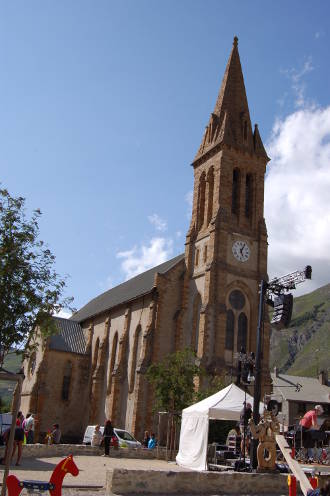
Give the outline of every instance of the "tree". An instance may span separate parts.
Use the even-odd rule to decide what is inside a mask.
[[[216,393],[225,387],[225,380],[224,376],[218,375],[208,375],[207,377],[206,375],[206,380],[207,386],[204,388],[196,392],[195,397],[195,401],[201,401],[206,398]]]
[[[44,243],[39,238],[39,230],[38,221],[41,215],[40,209],[33,211],[31,217],[27,218],[25,210],[25,199],[21,197],[13,198],[6,189],[0,189],[0,367],[2,367],[5,356],[10,352],[25,347],[26,354],[34,347],[31,337],[37,327],[44,338],[55,332],[55,326],[52,315],[63,308],[69,308],[73,298],[62,297],[67,282],[58,275],[54,268],[55,257]]]
[[[175,412],[180,412],[195,401],[195,388],[194,379],[198,376],[203,375],[203,371],[200,366],[196,364],[196,356],[190,349],[186,349],[167,355],[161,362],[150,365],[147,371],[147,379],[154,386],[155,400],[155,409],[162,410],[172,413]]]

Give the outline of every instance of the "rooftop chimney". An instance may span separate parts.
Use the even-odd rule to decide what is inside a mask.
[[[319,374],[319,381],[321,385],[328,385],[328,375],[326,370],[321,370]]]

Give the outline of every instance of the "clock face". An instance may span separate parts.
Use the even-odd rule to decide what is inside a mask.
[[[250,249],[246,241],[235,241],[233,244],[232,248],[232,252],[234,256],[237,260],[241,262],[245,262],[249,259],[250,253]]]

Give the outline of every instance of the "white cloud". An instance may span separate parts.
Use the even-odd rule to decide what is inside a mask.
[[[148,219],[151,224],[154,225],[155,229],[159,231],[163,232],[167,230],[167,224],[166,220],[161,219],[157,214],[153,214],[149,216],[148,215]]]
[[[306,85],[304,81],[304,76],[314,70],[312,63],[312,58],[308,57],[304,63],[302,69],[298,70],[295,68],[288,69],[281,71],[291,80],[291,87],[295,95],[295,105],[299,108],[303,107],[307,104],[305,95],[306,89]]]
[[[57,313],[54,313],[54,316],[62,318],[68,319],[72,316],[72,312],[68,312],[63,310],[61,310]]]
[[[316,31],[314,37],[315,35],[315,39],[318,39],[324,36],[325,34],[326,33],[322,30],[318,30],[320,31]]]
[[[160,237],[155,237],[150,240],[148,244],[144,244],[139,247],[135,246],[130,250],[117,253],[117,258],[122,258],[121,268],[125,274],[125,280],[129,279],[141,273],[170,259],[173,251],[173,240]]]
[[[185,200],[188,204],[190,208],[192,208],[193,202],[193,191],[191,190],[187,192],[185,196]]]
[[[188,209],[186,213],[186,216],[189,221],[191,218],[193,202],[193,191],[191,190],[187,192],[185,196],[185,201],[188,205]]]
[[[281,275],[303,267],[308,264],[313,265],[313,282],[301,285],[300,293],[308,291],[330,282],[330,203],[329,199],[330,185],[330,106],[326,108],[305,108],[295,112],[275,124],[272,137],[266,150],[272,158],[265,184],[265,216],[267,223],[269,238],[269,276]]]

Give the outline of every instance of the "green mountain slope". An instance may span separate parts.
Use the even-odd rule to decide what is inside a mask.
[[[0,381],[0,398],[2,402],[7,404],[10,403],[15,385],[15,382],[5,381]],[[22,355],[17,355],[14,353],[8,355],[5,359],[4,364],[5,369],[11,372],[17,372],[20,370],[22,363]]]
[[[273,329],[271,333],[270,358],[270,368],[277,367],[280,372],[289,374],[316,377],[319,371],[323,369],[329,370],[330,366],[330,283],[310,293],[294,299],[293,313],[291,324],[287,329],[280,331]]]

